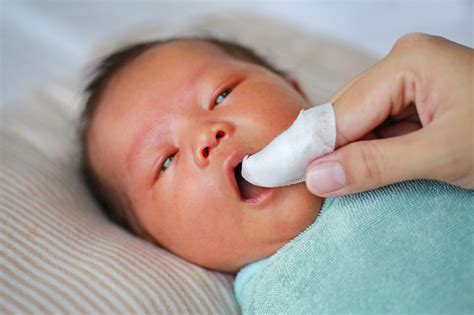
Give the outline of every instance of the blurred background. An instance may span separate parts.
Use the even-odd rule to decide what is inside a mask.
[[[51,82],[71,78],[79,75],[96,47],[109,39],[146,25],[174,26],[205,15],[236,12],[269,16],[283,20],[317,35],[333,38],[380,58],[388,52],[396,39],[408,32],[425,32],[442,36],[473,48],[473,20],[474,14],[473,1],[425,0],[370,1],[366,0],[340,1],[178,1],[114,1],[110,0],[36,1],[0,0],[1,22],[1,106],[13,102],[26,94]]]

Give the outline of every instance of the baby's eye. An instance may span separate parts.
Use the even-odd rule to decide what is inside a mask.
[[[224,101],[225,98],[231,93],[233,89],[232,88],[228,88],[217,97],[214,103],[214,107],[215,106],[219,104]]]
[[[167,158],[163,164],[161,169],[161,173],[165,171],[171,163],[171,162],[174,158],[176,154],[177,153],[175,153],[171,155],[167,157]]]

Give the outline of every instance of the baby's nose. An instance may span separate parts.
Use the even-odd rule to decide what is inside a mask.
[[[195,160],[197,165],[201,167],[206,166],[209,162],[209,160],[212,156],[214,150],[220,145],[222,141],[229,137],[233,133],[233,128],[230,124],[224,123],[217,123],[210,126],[204,127],[199,134],[196,135],[197,143],[194,152]]]
[[[219,144],[220,140],[226,136],[226,135],[225,131],[221,130],[218,130],[215,134],[212,142],[210,143],[209,143],[200,149],[200,153],[203,158],[207,159],[209,155],[211,148],[215,148]]]

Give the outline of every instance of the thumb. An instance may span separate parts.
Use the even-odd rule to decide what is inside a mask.
[[[315,160],[308,165],[306,176],[306,184],[309,191],[316,195],[325,197],[341,195],[369,190],[393,183],[416,178],[429,178],[430,170],[441,167],[441,160],[431,153],[437,151],[432,149],[436,144],[433,138],[426,134],[426,129],[420,129],[414,132],[401,136],[391,138],[354,142],[340,148],[332,153]],[[429,152],[431,156],[427,157],[425,152]]]

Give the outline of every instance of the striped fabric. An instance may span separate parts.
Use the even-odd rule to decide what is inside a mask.
[[[232,287],[233,277],[204,269],[186,262],[171,254],[131,235],[107,221],[87,193],[78,177],[76,151],[74,144],[74,114],[65,110],[64,105],[72,101],[69,90],[50,87],[46,93],[36,94],[29,100],[2,115],[0,180],[0,216],[2,253],[1,257],[2,279],[0,289],[1,305],[0,314],[30,313],[57,314],[123,314],[238,314],[238,307],[235,302]]]
[[[123,231],[106,220],[79,180],[77,166],[76,118],[79,113],[77,84],[71,83],[48,87],[1,113],[0,216],[1,258],[0,313],[71,314],[239,314],[232,288],[233,276],[212,272],[186,262],[171,254]],[[372,63],[372,58],[326,39],[321,39],[281,22],[259,16],[240,16],[233,14],[211,16],[184,27],[173,25],[162,28],[143,29],[122,39],[121,42],[134,42],[141,39],[171,36],[175,34],[214,34],[255,47],[263,54],[298,78],[313,103],[321,103],[345,82]],[[116,39],[110,46],[106,43],[99,51],[108,50],[117,45]]]

